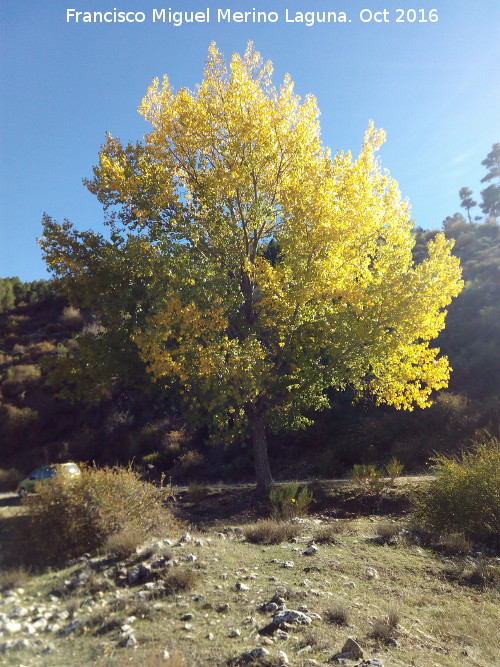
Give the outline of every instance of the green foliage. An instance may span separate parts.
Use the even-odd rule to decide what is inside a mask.
[[[288,520],[294,517],[307,515],[310,506],[313,501],[313,493],[304,486],[299,488],[299,482],[291,482],[273,486],[269,494],[269,499],[271,507],[271,517],[276,520]]]
[[[387,473],[390,479],[391,484],[394,483],[395,479],[401,476],[404,470],[404,466],[398,458],[392,457],[390,461],[385,466]]]
[[[53,563],[69,557],[78,556],[85,552],[96,552],[103,549],[112,535],[120,533],[134,533],[136,541],[144,540],[156,530],[172,528],[175,523],[170,512],[164,508],[163,503],[168,494],[168,489],[161,489],[141,480],[134,470],[121,468],[85,468],[80,478],[66,479],[62,476],[56,477],[49,483],[40,486],[38,494],[28,497],[25,502],[29,514],[16,536],[15,547],[18,552],[24,552],[41,564]]]
[[[41,280],[24,283],[16,276],[11,278],[0,278],[0,313],[6,312],[18,305],[25,304],[33,304],[46,298],[53,295],[53,290],[51,284],[45,280]]]
[[[382,472],[378,467],[373,464],[355,464],[350,472],[349,471],[348,477],[353,483],[369,490],[379,490],[383,485]]]
[[[500,534],[500,442],[495,438],[485,438],[468,451],[464,451],[460,456],[441,456],[434,459],[434,471],[437,477],[415,500],[415,518],[425,528],[440,533],[463,533],[468,539],[497,539]]]

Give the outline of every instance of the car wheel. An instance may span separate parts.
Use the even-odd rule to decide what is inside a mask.
[[[24,489],[20,489],[19,493],[19,497],[21,500],[25,498],[27,494],[27,491]]]

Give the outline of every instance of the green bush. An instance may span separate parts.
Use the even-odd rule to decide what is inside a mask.
[[[373,492],[381,492],[386,486],[382,476],[382,471],[373,464],[355,464],[348,475],[349,479],[356,485]]]
[[[298,482],[290,482],[285,484],[273,486],[270,492],[269,497],[271,508],[271,517],[276,520],[288,520],[294,517],[306,515],[313,500],[313,494],[305,487],[299,488]]]
[[[396,478],[401,476],[404,469],[404,466],[398,458],[394,457],[385,465],[387,473],[390,479],[390,483],[393,484]]]
[[[68,479],[60,476],[39,487],[39,494],[28,497],[25,502],[28,513],[15,538],[15,547],[20,554],[27,553],[31,561],[41,565],[80,555],[85,552],[96,553],[104,548],[113,534],[133,534],[136,542],[140,541],[155,533],[163,533],[174,528],[175,523],[171,514],[163,505],[168,490],[158,488],[142,480],[131,468],[84,468],[80,478]]]
[[[468,539],[497,539],[500,532],[500,442],[495,438],[488,438],[476,443],[471,450],[463,452],[459,457],[441,456],[433,459],[436,479],[431,481],[427,489],[414,500],[414,508],[415,518],[423,528],[440,533],[463,533]]]

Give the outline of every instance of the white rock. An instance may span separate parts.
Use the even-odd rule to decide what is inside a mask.
[[[231,631],[229,636],[232,638],[238,637],[241,636],[241,632],[240,630],[236,628]]]
[[[376,569],[371,567],[369,567],[366,569],[366,573],[369,578],[374,579],[379,579],[379,575]]]
[[[303,552],[305,556],[306,555],[313,555],[318,552],[318,547],[313,543],[310,545],[309,545],[307,549]]]
[[[289,659],[287,655],[284,651],[280,650],[279,652],[278,650],[278,658],[281,664],[288,665],[289,663]]]
[[[18,622],[14,620],[8,620],[4,625],[4,631],[8,633],[16,633],[21,631],[22,627],[21,623]]]
[[[244,654],[247,655],[253,659],[255,660],[256,659],[264,657],[270,655],[269,651],[264,648],[260,647],[257,647],[246,653]]]
[[[235,586],[236,590],[243,591],[249,591],[250,589],[251,588],[247,585],[241,582],[237,582]]]

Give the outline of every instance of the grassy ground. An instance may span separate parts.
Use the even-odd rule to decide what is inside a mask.
[[[240,502],[231,520],[219,491],[193,503],[186,497],[182,507],[186,519],[192,505],[198,529],[188,528],[192,540],[178,543],[181,534],[159,535],[151,556],[140,561],[144,564],[162,556],[167,562],[160,579],[179,582],[166,591],[157,590],[158,581],[120,584],[115,572],[127,573],[138,562],[106,562],[90,564],[86,558],[62,569],[24,576],[5,567],[0,579],[4,589],[0,606],[0,614],[28,625],[45,614],[52,629],[29,634],[23,629],[0,637],[0,646],[8,640],[27,639],[28,645],[8,650],[0,656],[1,664],[30,666],[85,665],[89,664],[206,667],[242,664],[243,652],[263,646],[269,653],[266,665],[284,664],[283,651],[292,667],[327,663],[343,646],[348,636],[356,638],[367,658],[379,658],[384,666],[453,667],[460,665],[487,667],[497,665],[500,653],[498,589],[468,576],[482,557],[443,555],[419,546],[407,529],[405,517],[370,516],[341,518],[338,506],[328,507],[328,492],[323,493],[320,516],[297,525],[298,536],[291,541],[272,545],[248,542],[241,519],[254,519]],[[261,610],[278,592],[288,608],[319,615],[307,626],[292,627],[262,636],[257,633],[272,621],[272,612]],[[0,537],[7,539],[6,527],[16,517],[17,506],[5,502],[0,507]],[[303,553],[314,537],[319,550],[311,556]],[[384,544],[379,535],[395,532],[395,538]],[[128,632],[134,636],[133,646],[124,646]],[[69,622],[81,621],[73,631],[67,632]],[[217,501],[223,516],[214,517]],[[171,546],[160,541],[169,537]],[[207,510],[202,521],[204,501]],[[360,660],[346,662],[356,666]]]

